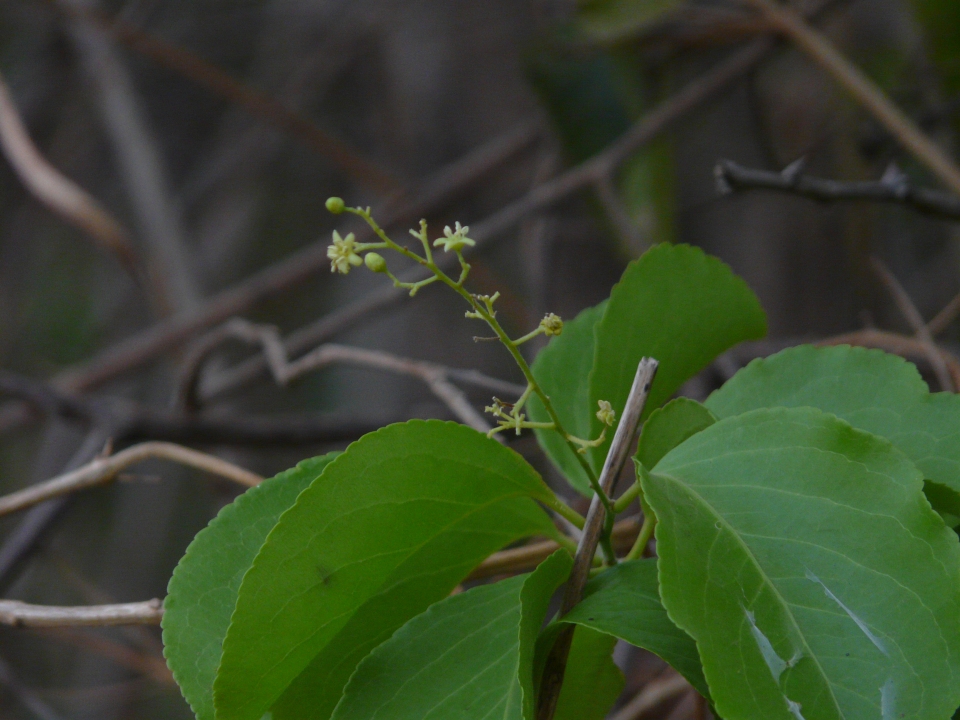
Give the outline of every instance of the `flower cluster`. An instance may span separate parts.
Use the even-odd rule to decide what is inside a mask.
[[[539,326],[547,337],[558,336],[562,333],[563,327],[563,322],[561,318],[555,314],[549,313],[541,320]]]
[[[471,247],[475,245],[475,241],[467,237],[469,230],[469,226],[461,226],[460,222],[455,222],[455,229],[452,231],[449,225],[444,228],[444,237],[436,239],[433,244],[436,248],[442,246],[445,252],[459,252],[465,247]]]
[[[616,418],[616,414],[611,405],[611,403],[605,400],[598,400],[599,409],[596,414],[596,417],[606,426],[611,427],[614,425]]]

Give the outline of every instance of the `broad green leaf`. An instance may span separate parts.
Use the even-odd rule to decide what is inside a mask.
[[[703,405],[692,399],[682,397],[674,399],[652,413],[644,424],[638,443],[636,459],[648,469],[652,469],[668,452],[691,436],[715,423],[718,418]]]
[[[647,355],[659,360],[659,369],[646,405],[645,417],[662,404],[688,379],[696,374],[723,351],[742,341],[762,337],[766,331],[766,319],[758,300],[743,280],[736,276],[727,265],[692,246],[667,244],[654,247],[629,266],[611,294],[607,308],[596,329],[596,352],[590,379],[590,405],[595,408],[598,400],[608,400],[620,418],[640,359]],[[595,470],[601,468],[613,433],[608,433],[607,442],[590,453]],[[592,416],[593,437],[600,435],[601,423]]]
[[[815,407],[839,417],[858,428],[886,438],[909,457],[931,483],[928,495],[937,509],[955,514],[960,507],[960,408],[960,396],[950,393],[931,394],[915,366],[899,357],[876,350],[846,346],[818,348],[805,345],[788,349],[765,359],[754,360],[708,398],[705,405],[719,417],[728,417],[761,407]]]
[[[695,639],[717,713],[728,720],[830,720],[842,718],[903,718],[937,720],[948,717],[960,703],[960,542],[930,507],[922,493],[922,475],[910,461],[887,441],[813,408],[762,409],[719,421],[671,451],[642,482],[646,499],[656,513],[661,598],[672,620]]]
[[[583,34],[597,42],[612,43],[632,39],[661,19],[663,15],[681,5],[681,0],[589,0],[582,3],[577,15],[576,25]]]
[[[593,362],[595,348],[594,329],[602,316],[606,306],[606,301],[584,311],[574,319],[564,324],[563,332],[539,352],[532,367],[535,378],[549,398],[566,431],[577,437],[587,437],[591,431],[591,417],[596,410],[590,407],[588,378]],[[535,433],[541,447],[562,472],[576,490],[587,496],[592,494],[587,476],[574,454],[567,446],[562,437],[556,431],[537,429]],[[530,419],[537,422],[549,422],[550,418],[539,399],[534,396],[527,402]]]
[[[656,654],[678,671],[706,698],[710,697],[696,645],[693,639],[670,620],[660,600],[656,559],[644,559],[620,563],[589,582],[585,588],[583,600],[561,620],[577,624],[608,634]]]
[[[562,549],[543,562],[533,573],[486,585],[480,586],[438,602],[408,622],[360,663],[334,712],[333,720],[368,720],[377,716],[397,720],[485,719],[519,720],[534,719],[533,656],[535,641],[546,614],[551,596],[569,573],[573,561]]]
[[[222,645],[236,602],[242,578],[252,564],[257,553],[281,514],[293,504],[300,492],[321,475],[322,471],[339,453],[330,454],[302,461],[294,468],[267,480],[246,492],[224,508],[194,539],[174,571],[169,583],[162,626],[165,657],[183,694],[199,720],[214,720],[213,683],[220,662]]]
[[[604,720],[624,688],[624,676],[612,659],[616,638],[587,627],[577,627],[574,634],[563,683],[553,720]]]
[[[508,543],[525,536],[556,533],[551,520],[533,500],[549,498],[551,493],[537,473],[516,453],[466,426],[436,421],[412,421],[387,427],[361,438],[328,466],[320,478],[303,491],[274,527],[242,582],[237,603],[223,646],[223,656],[214,687],[217,718],[224,720],[258,720],[305,670],[274,711],[275,717],[328,718],[347,681],[360,660],[407,621],[447,595],[481,560]]]

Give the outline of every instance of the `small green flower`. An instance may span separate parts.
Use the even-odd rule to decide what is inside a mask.
[[[335,229],[333,232],[333,244],[328,246],[327,255],[331,262],[331,272],[339,272],[343,274],[347,274],[352,266],[356,267],[362,264],[363,260],[356,252],[354,233],[350,233],[343,239]]]
[[[345,208],[345,203],[340,197],[329,197],[326,202],[326,209],[333,214],[340,214],[344,212]]]
[[[467,237],[469,230],[469,226],[461,226],[460,222],[455,222],[455,231],[448,226],[444,228],[444,237],[434,241],[434,247],[443,246],[444,252],[455,251],[459,251],[468,246],[471,247],[475,245],[475,241]]]
[[[369,252],[364,257],[364,261],[367,267],[372,271],[378,273],[383,273],[387,272],[387,266],[384,258],[376,252]]]
[[[616,417],[610,402],[603,400],[598,400],[599,409],[595,416],[605,425],[611,427],[614,425]]]
[[[558,336],[562,333],[563,327],[563,322],[561,318],[555,314],[549,313],[541,320],[539,325],[547,336]]]

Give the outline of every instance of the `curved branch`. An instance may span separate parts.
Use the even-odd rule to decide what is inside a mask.
[[[0,498],[0,516],[24,509],[53,498],[111,482],[123,469],[150,458],[165,459],[211,473],[248,487],[254,486],[262,481],[262,477],[216,457],[174,444],[162,442],[146,442],[126,449],[112,456],[98,458],[80,468]]]

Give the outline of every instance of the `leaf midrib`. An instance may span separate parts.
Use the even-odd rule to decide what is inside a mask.
[[[790,606],[764,570],[751,550],[743,541],[727,520],[721,515],[698,493],[690,486],[670,475],[657,473],[656,477],[667,479],[675,484],[681,489],[689,493],[720,522],[741,548],[748,559],[753,565],[764,582],[770,588],[785,612],[804,647],[808,656],[816,665],[818,671],[827,689],[837,713],[842,720],[847,720],[841,708],[834,692],[832,683],[824,670],[817,655],[813,653],[791,610]]]

